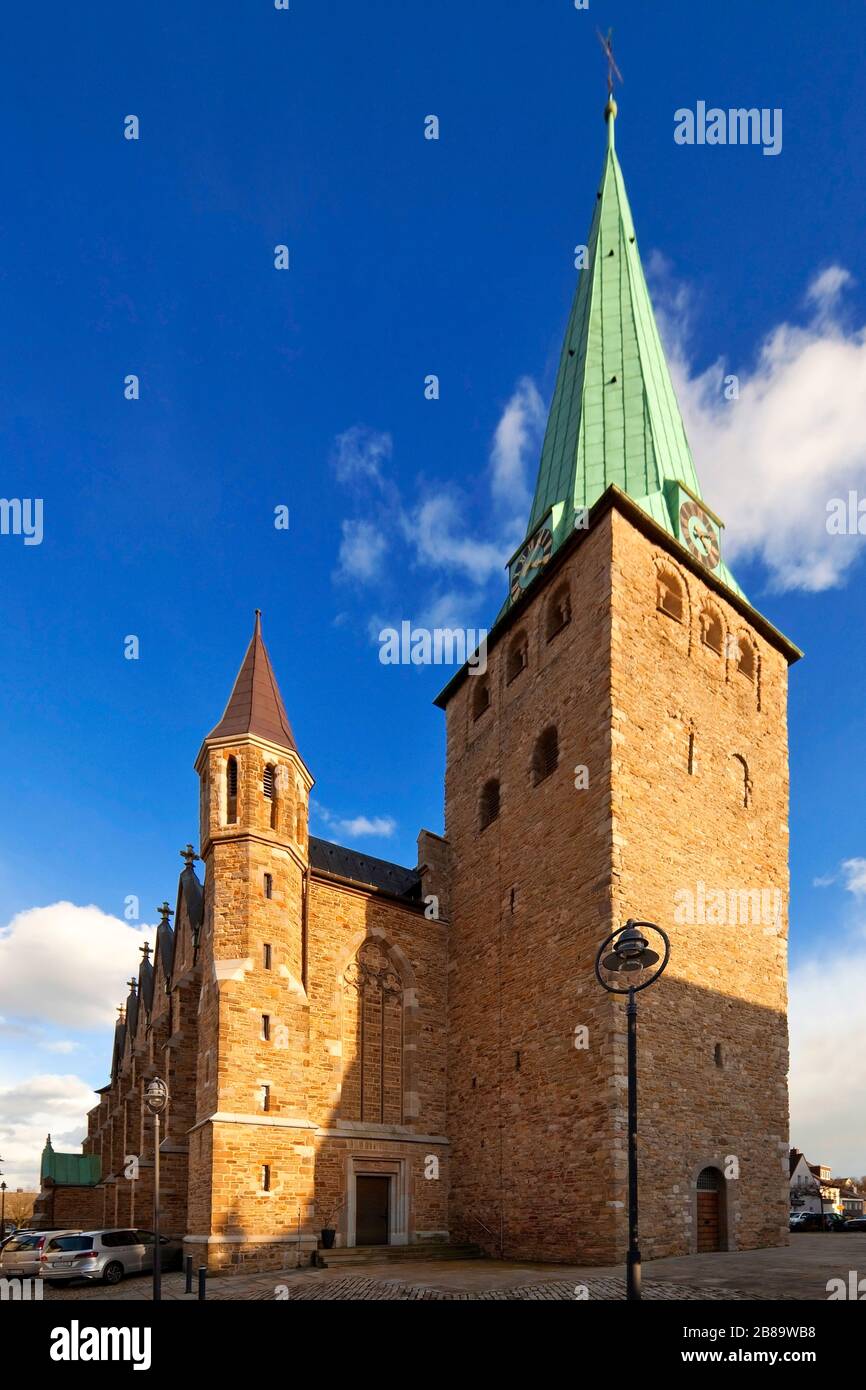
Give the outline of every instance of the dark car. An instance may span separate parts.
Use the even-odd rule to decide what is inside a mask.
[[[815,1231],[822,1231],[837,1232],[845,1229],[847,1223],[838,1213],[826,1212],[822,1214],[815,1212],[804,1212],[799,1215],[799,1219],[789,1223],[790,1230],[798,1232]]]
[[[855,1217],[846,1221],[844,1227],[845,1231],[851,1231],[866,1232],[866,1217]]]

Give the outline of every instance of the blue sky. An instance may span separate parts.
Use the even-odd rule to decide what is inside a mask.
[[[604,65],[594,28],[613,26],[623,76],[616,140],[643,253],[657,294],[705,494],[726,517],[737,577],[758,606],[808,653],[791,677],[793,966],[862,946],[866,896],[863,538],[825,538],[824,502],[845,486],[865,497],[862,232],[865,222],[862,5],[854,3],[693,6],[526,0],[420,3],[292,0],[287,13],[262,0],[120,7],[96,1],[85,6],[18,7],[6,18],[3,69],[4,194],[0,225],[0,494],[44,500],[44,543],[1,536],[0,745],[8,802],[0,860],[0,931],[19,913],[65,901],[121,918],[127,895],[139,895],[144,923],[176,888],[180,847],[197,834],[196,750],[220,715],[260,606],[268,645],[302,752],[317,780],[312,830],[409,864],[419,826],[442,831],[443,716],[430,704],[447,672],[380,666],[373,633],[400,618],[490,623],[504,594],[501,564],[524,506],[574,283],[573,245],[586,239],[603,152]],[[105,1023],[29,1022],[1,999],[0,1088],[56,1066],[29,1054],[22,1038],[75,1042],[63,1065],[85,1084],[103,1084],[107,1062]],[[674,110],[707,103],[783,109],[783,152],[676,145]],[[801,373],[817,384],[807,423],[821,420],[814,449],[791,471],[780,429],[805,409]],[[744,382],[742,426],[722,415],[714,382],[721,362]],[[140,375],[140,400],[123,399],[126,374]],[[289,245],[291,269],[273,269],[277,243]],[[426,374],[440,376],[440,400],[424,400]],[[423,139],[425,115],[441,119],[440,140]],[[140,117],[140,140],[122,138],[127,114]],[[289,506],[289,531],[274,530],[274,507]],[[126,635],[140,638],[140,660],[124,660]]]

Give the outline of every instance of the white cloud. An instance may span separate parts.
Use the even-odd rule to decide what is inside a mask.
[[[45,1042],[41,1045],[45,1050],[56,1053],[66,1055],[78,1049],[82,1044],[69,1040],[59,1040],[51,1042]]]
[[[369,522],[361,520],[343,520],[342,525],[342,538],[339,554],[340,563],[339,576],[345,579],[355,579],[367,582],[379,577],[387,547],[386,540],[376,526]]]
[[[822,956],[792,970],[789,983],[789,1018],[791,1038],[791,1143],[804,1151],[811,1163],[829,1164],[835,1176],[864,1175],[866,1168],[866,1022],[859,982],[866,977],[866,951],[846,949],[835,959]]]
[[[490,499],[491,519],[485,531],[478,524],[478,507],[453,483],[429,491],[407,506],[383,468],[392,455],[391,435],[354,426],[336,438],[334,464],[339,479],[355,483],[374,481],[377,489],[371,500],[369,486],[363,498],[369,509],[366,518],[343,520],[338,578],[353,577],[368,581],[387,579],[391,568],[382,562],[392,540],[401,540],[410,547],[416,565],[445,577],[457,576],[468,588],[463,595],[452,590],[427,596],[428,610],[448,613],[448,620],[421,623],[425,626],[477,626],[477,613],[482,604],[489,605],[487,586],[494,580],[505,598],[505,564],[523,537],[531,501],[529,476],[537,464],[546,416],[545,405],[533,380],[522,377],[503,408],[491,440],[486,478]],[[382,624],[374,624],[376,635]]]
[[[454,493],[440,492],[425,499],[418,507],[411,522],[410,533],[415,544],[417,557],[421,563],[436,569],[462,573],[476,584],[483,585],[497,572],[501,573],[507,556],[502,545],[494,540],[484,540],[467,527],[467,513],[465,504]]]
[[[830,266],[816,276],[807,288],[806,300],[824,310],[833,309],[843,290],[853,284],[853,278],[847,270],[838,266]]]
[[[396,822],[392,817],[382,816],[369,818],[363,815],[348,819],[336,821],[337,828],[347,835],[355,838],[371,836],[391,837],[396,829]]]
[[[814,316],[804,327],[782,322],[765,337],[753,369],[733,368],[720,359],[700,375],[692,375],[685,346],[691,314],[690,297],[663,280],[656,290],[660,325],[668,342],[669,359],[703,493],[726,522],[725,545],[727,558],[753,557],[763,561],[775,589],[817,591],[843,584],[853,563],[862,555],[865,536],[827,534],[828,503],[853,491],[866,497],[866,436],[861,425],[866,414],[866,329],[845,329],[837,312],[842,292],[852,281],[843,267],[830,266],[814,278],[805,294]],[[739,399],[726,400],[723,393],[724,378],[734,372],[739,378]],[[667,265],[651,262],[664,278]]]
[[[0,933],[0,1006],[10,1018],[28,1018],[81,1031],[114,1023],[116,1005],[126,994],[124,983],[131,973],[137,973],[140,962],[139,951],[145,940],[154,943],[155,927],[137,928],[90,905],[82,907],[66,901],[19,912]]]
[[[370,817],[363,815],[351,817],[340,817],[335,815],[326,807],[314,800],[311,804],[312,810],[333,833],[351,838],[360,838],[372,836],[390,838],[396,830],[397,824],[393,817],[384,815]]]
[[[851,893],[857,898],[866,898],[866,858],[854,858],[843,861],[842,866],[846,890]]]
[[[383,482],[382,465],[390,459],[393,447],[391,435],[356,424],[336,437],[332,461],[338,480],[345,483]]]
[[[491,454],[491,490],[494,501],[501,503],[526,526],[531,500],[527,477],[529,462],[537,460],[546,420],[546,410],[538,389],[530,377],[523,377],[506,405],[496,427]]]
[[[5,1159],[4,1178],[10,1188],[39,1189],[39,1160],[48,1132],[55,1150],[78,1152],[86,1130],[86,1112],[97,1103],[96,1093],[80,1077],[73,1075],[38,1074],[12,1085],[0,1085],[0,1149]]]

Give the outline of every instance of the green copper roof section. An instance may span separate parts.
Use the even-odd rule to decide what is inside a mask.
[[[671,534],[678,536],[664,492],[665,483],[679,482],[700,498],[700,487],[656,322],[638,250],[634,225],[614,142],[615,102],[606,107],[608,146],[587,246],[586,267],[582,270],[570,314],[544,440],[534,500],[526,534],[530,536],[557,503],[564,504],[554,516],[554,550],[573,529],[575,513],[590,506],[614,483]],[[722,560],[716,576],[743,598],[742,592]]]
[[[54,1151],[49,1134],[41,1159],[41,1180],[50,1179],[59,1186],[74,1185],[95,1186],[101,1179],[101,1161],[98,1155],[73,1154]]]

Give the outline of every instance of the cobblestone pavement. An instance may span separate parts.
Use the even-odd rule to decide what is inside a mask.
[[[380,1260],[348,1269],[335,1263],[330,1268],[242,1274],[212,1278],[207,1285],[208,1301],[383,1300],[475,1301],[576,1300],[576,1286],[585,1286],[589,1300],[624,1300],[624,1269],[557,1265],[495,1260],[423,1260],[404,1257],[397,1261]],[[866,1276],[866,1233],[805,1233],[793,1236],[789,1246],[748,1251],[673,1257],[643,1263],[643,1297],[650,1300],[827,1300],[827,1280],[840,1277],[847,1282],[851,1270]],[[151,1293],[150,1276],[137,1276],[113,1288],[85,1285],[45,1290],[45,1300],[110,1299],[124,1301],[149,1300]],[[163,1299],[194,1302],[195,1295],[185,1295],[183,1273],[163,1275]]]
[[[579,1281],[555,1279],[491,1289],[451,1290],[401,1279],[338,1274],[329,1278],[312,1271],[299,1274],[294,1271],[288,1274],[272,1273],[209,1280],[207,1292],[208,1301],[306,1301],[310,1300],[459,1301],[528,1301],[625,1300],[625,1282],[623,1278],[586,1279]],[[89,1300],[138,1301],[151,1299],[151,1280],[147,1278],[130,1278],[112,1289],[97,1284],[45,1289],[45,1301]],[[732,1289],[716,1288],[708,1291],[699,1287],[658,1282],[644,1285],[643,1297],[652,1300],[744,1300],[752,1296]],[[195,1301],[196,1295],[185,1295],[183,1275],[163,1276],[162,1295],[164,1301]]]

